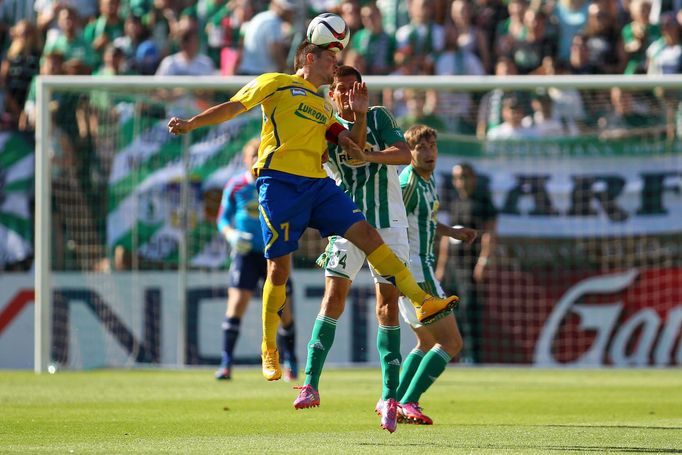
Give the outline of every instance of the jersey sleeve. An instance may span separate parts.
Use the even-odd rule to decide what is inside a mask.
[[[223,192],[220,206],[217,218],[217,227],[221,234],[225,227],[231,226],[231,222],[236,212],[236,201],[234,195],[234,182],[228,182]]]
[[[239,102],[245,106],[246,110],[250,109],[261,103],[266,99],[275,94],[282,83],[282,79],[280,73],[266,73],[259,76],[240,89],[230,100]]]
[[[403,201],[407,213],[410,214],[415,210],[418,200],[418,190],[417,192],[418,182],[416,176],[412,170],[411,166],[407,166],[400,174],[400,184],[403,197]]]
[[[403,133],[391,113],[383,106],[379,106],[372,109],[372,115],[376,118],[374,118],[381,140],[388,146],[397,142],[405,142]]]

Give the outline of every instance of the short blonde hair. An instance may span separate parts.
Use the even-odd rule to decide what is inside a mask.
[[[413,149],[420,141],[432,138],[437,140],[437,132],[434,128],[421,124],[416,124],[411,127],[406,131],[404,135],[407,142],[410,148]]]

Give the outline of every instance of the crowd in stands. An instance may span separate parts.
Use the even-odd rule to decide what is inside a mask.
[[[673,0],[492,0],[236,0],[38,0],[34,2],[3,0],[0,4],[0,35],[3,127],[30,130],[34,121],[32,105],[36,95],[31,82],[37,74],[162,75],[260,74],[264,72],[290,70],[293,48],[303,39],[306,22],[322,11],[335,11],[343,17],[353,32],[350,47],[339,56],[340,62],[353,65],[366,75],[603,74],[673,74],[682,71],[682,49],[680,31],[682,2]],[[554,133],[556,125],[538,128],[523,126],[523,118],[514,121],[513,104],[533,125],[553,108],[540,97],[535,104],[521,97],[503,103],[492,93],[493,111],[484,103],[477,109],[468,95],[459,93],[426,94],[424,101],[411,93],[399,93],[385,102],[407,121],[424,118],[434,126],[462,133],[476,133],[482,138],[490,132],[490,139]],[[575,118],[563,122],[564,134],[575,130]],[[610,107],[620,94],[611,92],[604,101]],[[546,95],[555,102],[559,95],[550,93]],[[502,131],[490,131],[503,124]],[[603,111],[595,115],[605,119]]]
[[[0,0],[0,131],[23,132],[31,141],[37,118],[35,80],[37,75],[184,75],[254,75],[274,71],[291,72],[294,49],[305,36],[307,22],[320,12],[333,11],[342,16],[352,31],[350,45],[338,56],[339,63],[356,66],[364,75],[495,75],[674,74],[682,72],[682,47],[680,35],[682,0],[34,0]],[[490,141],[598,134],[612,139],[644,134],[672,138],[681,131],[679,91],[631,91],[616,90],[550,90],[518,92],[498,89],[483,94],[448,91],[386,90],[377,101],[391,109],[403,129],[420,122],[442,131]],[[103,123],[115,124],[117,113],[104,92],[84,100],[64,93],[52,107],[54,128],[51,139],[54,194],[61,195],[63,209],[52,214],[68,234],[60,245],[95,245],[91,251],[76,255],[90,264],[73,263],[72,267],[92,268],[93,259],[105,257],[106,193],[113,149],[110,138],[97,133]],[[162,109],[149,117],[164,119]]]

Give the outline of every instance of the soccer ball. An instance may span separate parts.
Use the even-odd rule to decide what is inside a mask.
[[[349,28],[343,19],[338,15],[331,13],[324,13],[315,17],[310,23],[307,29],[307,40],[311,43],[323,48],[336,52],[343,50],[348,45],[350,38],[350,32]]]

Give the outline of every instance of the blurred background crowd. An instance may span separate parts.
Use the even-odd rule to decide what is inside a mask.
[[[36,113],[35,79],[37,75],[183,75],[255,75],[273,71],[292,72],[293,51],[304,36],[307,22],[320,12],[337,11],[352,30],[350,46],[338,55],[339,63],[356,66],[364,75],[495,75],[676,74],[682,69],[680,34],[682,0],[296,0],[0,0],[0,136],[0,145],[16,144],[6,138],[23,136],[26,156],[33,154]],[[49,144],[52,161],[54,264],[55,269],[96,269],[144,267],[129,250],[107,243],[107,223],[113,219],[117,191],[124,187],[111,175],[115,159],[135,135],[144,137],[139,156],[148,159],[148,149],[161,150],[155,165],[160,169],[179,157],[163,128],[170,108],[169,92],[157,96],[121,94],[95,92],[62,93],[50,103],[52,125]],[[387,105],[403,129],[420,122],[436,128],[442,137],[454,137],[457,144],[487,141],[563,139],[574,140],[649,138],[673,141],[682,131],[679,91],[600,89],[553,89],[518,91],[498,89],[480,93],[399,89],[373,93],[372,103]],[[0,235],[0,270],[24,270],[32,267],[32,184],[25,183],[26,204],[4,217],[3,194],[22,189],[11,178],[24,178],[23,169],[0,169],[0,222],[23,238]],[[212,221],[221,192],[202,188],[197,216],[209,221],[196,235],[208,240],[216,234]],[[195,94],[196,107],[210,105],[227,94]],[[164,194],[168,199],[177,194],[177,182],[169,182]],[[309,241],[311,259],[320,252],[319,240]],[[146,177],[132,160],[125,168]],[[158,245],[159,254],[172,249],[165,240]],[[131,231],[144,238],[146,224]],[[157,216],[148,202],[150,219]],[[177,222],[175,211],[167,215]],[[152,261],[147,268],[160,267]]]
[[[293,50],[303,37],[307,21],[321,12],[334,11],[341,15],[353,31],[350,45],[339,57],[340,62],[355,66],[365,75],[435,75],[672,74],[679,73],[682,63],[680,32],[682,0],[403,0],[107,0],[0,0],[0,48],[3,52],[0,79],[2,84],[1,125],[6,129],[31,130],[35,121],[33,78],[38,74],[147,75],[255,75],[265,72],[290,70]],[[562,133],[573,134],[582,126],[612,121],[607,114],[615,112],[628,123],[651,123],[647,101],[633,102],[629,94],[614,90],[589,103],[591,109],[599,112],[581,112],[580,100],[562,100],[561,106],[551,106],[558,96],[547,93],[534,97],[512,96],[504,103],[500,94],[490,93],[491,100],[474,104],[466,94],[401,93],[383,100],[407,126],[417,120],[440,129],[492,139]],[[530,128],[548,115],[557,118],[552,109],[574,110],[572,117],[565,114],[562,123]],[[511,126],[488,134],[490,130],[506,121]]]

